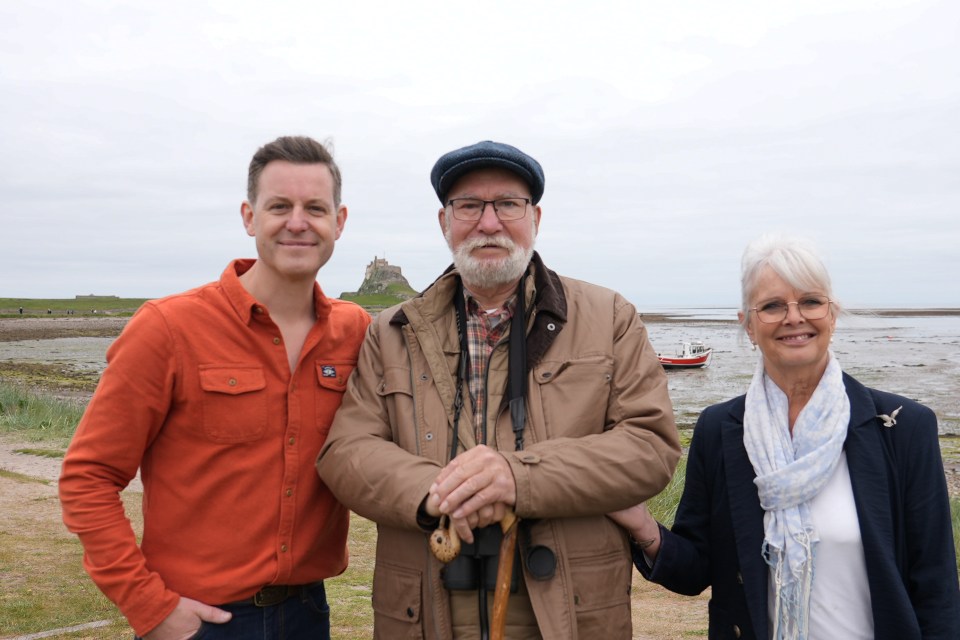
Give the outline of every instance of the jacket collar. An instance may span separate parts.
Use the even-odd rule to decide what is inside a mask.
[[[567,321],[567,303],[560,276],[546,267],[535,251],[525,274],[528,313],[533,314],[533,319],[527,340],[527,366],[528,370],[539,362]],[[433,321],[453,312],[453,300],[460,277],[454,266],[450,265],[441,276],[416,297],[402,304],[390,320],[391,325],[404,326],[410,323],[409,314],[415,313]],[[552,323],[553,329],[547,329]]]

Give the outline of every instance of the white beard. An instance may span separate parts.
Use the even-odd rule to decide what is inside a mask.
[[[444,235],[451,250],[454,264],[468,288],[485,289],[518,281],[524,273],[532,257],[534,249],[534,240],[529,248],[524,249],[505,236],[466,239],[454,251],[450,231]],[[509,255],[500,259],[480,259],[473,257],[472,251],[477,248],[492,245],[507,248]]]

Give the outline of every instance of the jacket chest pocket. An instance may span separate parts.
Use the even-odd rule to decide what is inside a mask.
[[[318,386],[316,397],[316,426],[323,435],[329,432],[336,411],[339,407],[350,376],[356,365],[356,361],[316,362],[316,373]]]
[[[601,432],[605,425],[613,371],[613,358],[606,354],[566,360],[542,361],[533,369],[533,378],[539,391],[544,419],[551,438],[562,437],[574,437]]]
[[[266,430],[267,416],[267,397],[265,376],[261,367],[238,365],[201,365],[199,371],[200,386],[202,391],[202,429],[205,436],[212,441],[223,443],[236,443],[252,441],[263,437]]]
[[[415,401],[412,374],[410,368],[400,367],[387,367],[376,391],[386,408],[393,441],[407,451],[435,458],[423,450],[425,446],[432,449],[439,437],[438,428],[446,428],[446,416],[442,411],[438,413],[433,405],[437,400],[434,394],[428,399],[421,395]],[[418,423],[423,426],[424,433],[418,434]],[[423,437],[424,441],[418,441],[418,437]],[[426,384],[428,380],[419,381]]]

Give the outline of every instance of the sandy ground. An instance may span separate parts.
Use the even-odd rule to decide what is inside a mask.
[[[66,337],[108,337],[118,335],[130,317],[95,317],[71,316],[69,317],[48,317],[0,318],[0,341],[43,339]]]

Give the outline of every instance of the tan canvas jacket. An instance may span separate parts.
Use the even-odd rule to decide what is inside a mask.
[[[555,577],[540,581],[524,576],[541,634],[550,639],[631,638],[631,559],[626,533],[603,515],[650,498],[667,484],[681,455],[666,380],[635,308],[614,291],[555,275],[535,254],[526,283],[528,313],[527,360],[528,369],[527,420],[523,451],[515,451],[509,411],[502,400],[508,363],[506,341],[495,349],[489,366],[487,444],[505,453],[517,486],[516,514],[523,519],[539,519],[532,527],[532,544],[551,547],[558,557]],[[428,551],[428,533],[417,526],[416,511],[440,469],[448,462],[459,347],[452,297],[457,290],[457,273],[449,270],[420,296],[381,313],[369,329],[358,363],[317,464],[321,477],[347,507],[379,524],[373,596],[376,638],[451,638],[449,600],[439,576],[441,565]],[[474,446],[470,400],[465,401],[458,434],[464,447]]]

